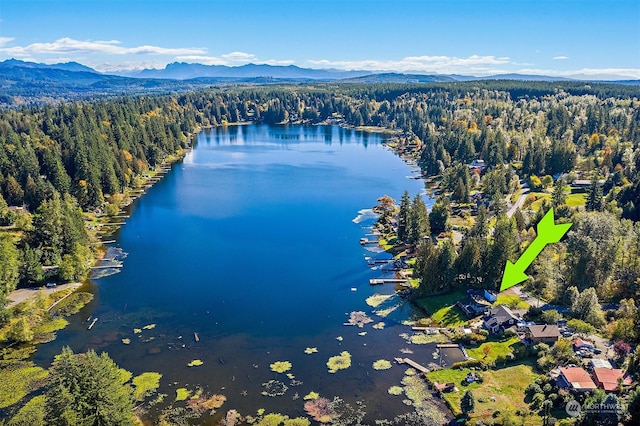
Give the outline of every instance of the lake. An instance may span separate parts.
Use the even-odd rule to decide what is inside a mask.
[[[395,296],[377,309],[392,308],[386,317],[374,314],[364,299],[376,293],[394,294],[392,285],[370,287],[368,279],[380,277],[383,271],[369,269],[365,257],[386,256],[374,248],[359,245],[374,220],[369,210],[384,193],[398,200],[406,188],[412,196],[424,190],[422,180],[410,179],[410,168],[382,144],[385,136],[331,126],[282,126],[250,125],[218,128],[199,132],[194,149],[130,208],[130,217],[115,235],[116,246],[127,255],[120,273],[93,280],[87,286],[96,296],[51,343],[39,346],[35,361],[47,366],[65,344],[77,352],[91,348],[107,352],[119,365],[137,375],[149,370],[163,374],[158,391],[167,395],[162,402],[149,407],[147,418],[154,419],[175,400],[177,387],[224,395],[228,398],[217,414],[192,421],[215,425],[229,408],[255,416],[260,408],[294,417],[305,414],[303,397],[312,391],[330,399],[337,395],[355,408],[358,401],[364,403],[367,423],[412,411],[403,401],[404,396],[390,396],[388,387],[400,384],[407,367],[395,365],[387,371],[375,371],[371,365],[378,359],[389,360],[413,350],[413,359],[426,364],[434,360],[434,345],[411,345],[402,334],[412,330],[399,322],[412,316],[412,307]],[[351,368],[328,373],[327,359],[344,351],[351,353]],[[375,321],[362,328],[344,325],[352,311],[364,311]],[[289,386],[284,395],[271,397],[261,394],[271,379]],[[293,379],[271,371],[269,365],[277,361],[291,361]],[[87,330],[88,317],[99,318],[92,330]],[[204,364],[193,368],[186,365],[197,358]],[[317,353],[305,354],[305,348],[317,348]],[[385,329],[372,328],[382,320]],[[184,408],[184,401],[172,405]]]

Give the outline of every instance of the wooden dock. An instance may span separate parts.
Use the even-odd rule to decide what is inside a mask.
[[[417,370],[421,371],[423,373],[428,373],[429,369],[414,361],[408,358],[395,358],[396,362],[400,364],[405,364],[409,365]]]
[[[378,244],[378,241],[376,240],[370,240],[366,238],[361,238],[360,240],[360,244],[363,245],[371,245]]]
[[[102,226],[122,226],[126,224],[126,222],[108,222],[100,224]]]
[[[92,266],[91,269],[103,269],[118,268],[122,268],[123,266],[123,264],[117,264],[115,265],[102,265]]]
[[[370,285],[392,284],[398,284],[407,286],[409,285],[408,280],[404,279],[384,278],[376,278],[374,279],[370,279]]]

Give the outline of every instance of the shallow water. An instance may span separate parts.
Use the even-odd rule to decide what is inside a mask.
[[[313,390],[326,397],[340,396],[348,402],[365,401],[368,420],[386,418],[411,410],[399,398],[387,394],[388,387],[399,384],[405,369],[396,365],[385,372],[372,369],[373,361],[401,356],[400,348],[412,347],[414,360],[427,364],[433,360],[434,345],[410,345],[398,335],[411,330],[397,322],[413,315],[410,307],[397,298],[398,308],[386,319],[377,317],[364,300],[374,293],[393,294],[392,286],[371,287],[368,279],[379,277],[382,271],[369,269],[364,257],[384,256],[373,248],[359,246],[359,239],[366,235],[375,217],[367,211],[383,193],[398,199],[406,188],[412,195],[424,190],[421,180],[408,179],[409,167],[381,144],[383,136],[329,126],[321,127],[253,125],[213,129],[199,133],[194,150],[130,209],[131,216],[115,236],[118,246],[126,256],[120,273],[92,280],[89,287],[96,297],[53,342],[41,346],[35,360],[47,365],[65,344],[80,352],[90,348],[107,352],[122,367],[137,375],[148,370],[163,373],[159,392],[168,394],[165,403],[149,408],[150,419],[175,398],[175,388],[184,387],[228,396],[219,416],[233,407],[243,414],[255,414],[259,408],[294,416],[305,414],[302,397]],[[345,350],[352,354],[351,368],[328,374],[326,359]],[[279,360],[291,360],[298,386],[292,386],[285,375],[271,372],[268,365]],[[261,384],[272,379],[283,381],[290,387],[284,396],[265,397]],[[350,311],[366,311],[375,321],[361,328],[344,326]],[[205,362],[202,366],[189,368],[186,364],[197,358]],[[99,318],[92,330],[86,330],[88,317]],[[387,324],[383,330],[373,329],[372,325],[381,320]],[[318,353],[304,354],[305,347],[318,347]],[[218,417],[197,420],[213,424]],[[150,323],[156,327],[134,333]],[[132,340],[128,346],[121,343],[124,338]]]

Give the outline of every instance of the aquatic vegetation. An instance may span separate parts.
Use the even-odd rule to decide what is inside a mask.
[[[322,397],[314,400],[308,401],[304,404],[305,411],[315,420],[321,423],[329,423],[333,421],[335,414],[331,407],[331,401]]]
[[[416,325],[416,321],[410,320],[404,320],[400,323],[403,325],[408,326],[414,326]]]
[[[77,313],[88,303],[94,298],[93,294],[86,292],[78,292],[70,295],[65,300],[61,302],[57,305],[52,308],[50,312],[53,316],[55,314],[65,316],[69,316]]]
[[[384,329],[385,325],[385,323],[383,322],[379,322],[371,326],[375,329],[379,329],[378,330]]]
[[[194,419],[200,417],[200,414],[194,412],[187,409],[183,407],[174,407],[170,406],[163,410],[158,420],[158,424],[163,425],[182,426],[186,426],[190,425],[189,419]]]
[[[427,406],[426,401],[432,399],[431,391],[430,393],[425,382],[419,375],[413,375],[409,376],[405,375],[401,382],[404,387],[404,391],[406,395],[412,402],[413,406],[420,407]]]
[[[303,397],[305,398],[302,399],[307,400],[315,400],[319,398],[319,393],[312,391],[310,393]]]
[[[257,415],[259,416],[263,416],[265,412],[265,409],[263,408],[261,408],[257,410]]]
[[[387,370],[391,368],[392,366],[391,362],[387,360],[381,359],[376,361],[373,364],[373,368],[376,370]]]
[[[299,386],[303,384],[303,382],[299,380],[292,379],[290,383],[291,386],[296,387],[294,386]]]
[[[350,318],[347,324],[352,325],[359,326],[357,327],[362,328],[367,324],[373,322],[373,321],[374,320],[367,316],[365,312],[361,311],[354,311],[350,313]]]
[[[68,325],[68,321],[63,318],[56,318],[48,321],[45,321],[34,328],[34,334],[40,334],[51,333],[60,330],[64,328]]]
[[[306,354],[310,354],[317,353],[318,351],[317,347],[307,347],[304,352]]]
[[[442,343],[449,342],[449,339],[444,335],[439,333],[435,334],[418,333],[411,336],[409,341],[414,344]]]
[[[176,396],[175,401],[182,401],[188,399],[192,392],[185,388],[179,388],[177,389],[176,390]]]
[[[302,417],[296,417],[298,418],[290,419],[286,419],[284,422],[284,426],[310,426],[311,422],[307,419]]]
[[[392,295],[387,295],[375,294],[373,295],[368,297],[366,300],[367,305],[368,305],[374,308],[378,307],[380,305],[392,297],[394,296]]]
[[[271,369],[271,370],[277,373],[283,373],[289,371],[292,367],[292,366],[291,362],[287,361],[277,361],[269,365]]]
[[[342,340],[343,342],[343,337],[341,336],[337,336],[336,339],[337,340],[341,342]]]
[[[259,426],[277,426],[281,424],[287,417],[279,413],[270,413],[263,417],[257,424]]]
[[[143,400],[147,396],[152,394],[159,386],[159,382],[162,376],[162,374],[155,372],[145,372],[138,376],[134,377],[132,382],[135,388],[134,391],[134,398],[137,400]]]
[[[368,333],[365,331],[361,332],[359,332],[358,335],[360,336],[364,336]]]
[[[224,426],[234,426],[239,422],[243,420],[241,415],[236,411],[237,410],[232,409],[227,412],[227,413],[225,417],[224,424]]]
[[[401,353],[406,354],[412,354],[414,353],[412,349],[406,348],[401,348],[400,351]]]
[[[136,334],[140,334],[142,331],[142,329],[136,328],[133,329],[135,335]]]
[[[126,345],[129,345],[131,342],[132,341],[128,338],[125,338],[121,339],[122,343]]]
[[[155,322],[154,324],[149,324],[142,327],[143,329],[148,330],[154,329],[156,326]]]
[[[262,383],[262,385],[266,390],[261,392],[262,395],[272,397],[284,395],[289,388],[282,382],[275,380],[271,380],[265,383]]]
[[[221,407],[225,403],[227,399],[225,395],[214,394],[213,396],[207,397],[201,395],[196,397],[196,395],[190,398],[187,402],[188,407],[192,410],[199,413],[211,410],[212,415],[216,408],[217,409]]]
[[[192,367],[196,366],[200,366],[203,365],[203,361],[202,361],[199,359],[194,359],[194,360],[188,363],[187,366]]]
[[[413,368],[408,368],[405,372],[404,374],[407,376],[413,376],[417,374],[417,370],[416,370]]]
[[[375,314],[381,317],[386,317],[396,310],[400,306],[396,305],[385,309],[382,309],[374,311],[374,315]]]
[[[351,355],[348,351],[344,351],[339,355],[330,357],[326,364],[328,368],[330,373],[334,373],[340,370],[349,368],[351,365]]]
[[[392,386],[388,389],[388,393],[391,395],[393,395],[397,396],[402,394],[403,392],[403,388],[399,386]]]
[[[288,373],[286,374],[287,378],[289,378],[291,380],[295,379],[295,375],[292,374],[292,373]]]

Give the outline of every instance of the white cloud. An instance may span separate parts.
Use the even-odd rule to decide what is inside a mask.
[[[328,67],[352,70],[387,71],[414,72],[451,73],[464,72],[462,73],[485,72],[490,73],[495,71],[495,66],[503,65],[514,64],[508,57],[503,57],[472,55],[465,58],[461,58],[453,56],[412,56],[406,57],[400,60],[390,60],[386,61],[376,60],[345,61],[319,60],[308,60],[309,64],[320,67]]]
[[[12,37],[0,37],[0,47],[1,47],[10,42],[14,40],[14,38]]]
[[[34,43],[24,46],[17,46],[3,47],[7,42],[0,44],[0,52],[8,55],[20,57],[42,54],[61,55],[84,54],[134,55],[185,55],[206,53],[206,49],[202,48],[169,48],[150,45],[146,45],[131,47],[122,46],[120,41],[114,40],[91,41],[89,40],[77,40],[70,38],[61,38],[52,42]]]
[[[585,68],[574,70],[565,70],[561,71],[557,70],[545,69],[528,68],[526,69],[520,69],[515,72],[524,74],[545,75],[582,79],[587,78],[601,79],[620,78],[620,77],[636,79],[640,79],[640,68]]]
[[[566,60],[570,58],[568,56],[560,55],[558,56],[556,56],[551,59],[556,60]]]
[[[257,57],[253,54],[249,53],[235,51],[227,54],[221,55],[222,58],[229,62],[238,63],[246,63],[250,62],[257,61]]]

